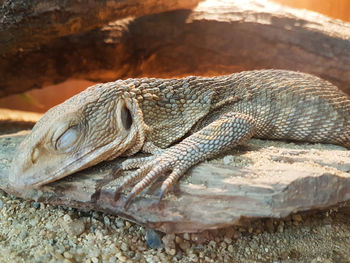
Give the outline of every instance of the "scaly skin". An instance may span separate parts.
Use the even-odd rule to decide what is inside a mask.
[[[119,156],[130,156],[140,151],[153,153],[153,156],[139,159],[129,159],[122,164],[124,169],[138,168],[134,173],[127,177],[118,189],[117,193],[130,184],[137,182],[126,199],[126,204],[161,175],[169,174],[161,187],[161,197],[167,192],[172,184],[192,166],[247,141],[251,137],[337,144],[350,149],[350,98],[329,82],[307,74],[280,70],[260,70],[243,72],[230,75],[210,78],[198,77],[189,77],[181,79],[131,79],[95,85],[48,111],[35,126],[30,134],[22,143],[13,164],[10,180],[15,187],[36,187],[56,180],[105,160],[113,159]]]

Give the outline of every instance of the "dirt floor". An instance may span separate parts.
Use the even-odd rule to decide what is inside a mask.
[[[22,200],[8,195],[0,190],[0,262],[129,262],[314,262],[350,262],[350,218],[347,210],[340,208],[310,214],[296,214],[282,220],[276,220],[268,219],[251,222],[247,226],[226,228],[221,230],[204,232],[199,234],[163,235],[117,217],[95,212],[87,212],[47,205],[31,201]]]

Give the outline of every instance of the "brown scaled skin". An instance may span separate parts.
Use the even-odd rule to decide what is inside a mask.
[[[117,190],[117,194],[131,184],[135,184],[125,202],[127,206],[133,198],[162,175],[168,175],[161,187],[160,199],[179,178],[192,166],[247,141],[252,137],[261,138],[337,144],[350,149],[350,98],[329,82],[308,74],[281,70],[258,70],[211,78],[197,77],[189,77],[181,79],[131,79],[96,85],[77,95],[47,112],[20,146],[20,150],[14,160],[10,177],[12,184],[17,187],[36,187],[53,181],[103,161],[122,156],[130,156],[140,151],[152,153],[150,157],[138,159],[129,159],[122,164],[124,170],[138,168],[134,173],[126,177]]]

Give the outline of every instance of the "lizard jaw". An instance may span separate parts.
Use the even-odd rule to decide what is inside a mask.
[[[47,164],[44,169],[38,170],[36,165],[32,163],[30,158],[28,158],[28,154],[24,152],[19,152],[12,162],[9,177],[9,181],[11,186],[17,189],[36,188],[55,181],[82,170],[86,168],[97,164],[105,160],[110,160],[122,155],[126,151],[131,150],[125,145],[130,145],[137,148],[137,152],[140,145],[135,145],[140,136],[136,129],[139,127],[132,127],[131,137],[126,137],[120,141],[113,141],[101,146],[98,148],[84,152],[74,156],[74,159],[67,158],[63,159],[59,162],[54,162],[51,166],[49,161],[58,159],[58,156],[52,156],[48,153],[47,159],[43,161]]]
[[[43,170],[30,169],[34,167],[31,166],[20,165],[15,161],[12,165],[10,170],[9,179],[10,185],[15,188],[18,189],[36,188],[51,182],[53,182],[76,172],[85,168],[88,166],[92,165],[89,157],[87,154],[69,163],[62,163],[59,165],[63,168],[55,169],[57,167],[47,167]],[[20,155],[16,157],[19,159]],[[83,162],[86,165],[82,165]]]
[[[19,164],[21,158],[21,154],[18,155],[13,162],[10,172],[9,177],[9,181],[12,186],[17,189],[36,188],[51,182],[53,182],[72,174],[94,165],[107,159],[107,156],[109,156],[110,152],[115,146],[112,142],[111,144],[107,144],[91,152],[86,152],[77,157],[73,160],[68,159],[64,160],[60,163],[45,167],[43,170],[39,170],[35,169],[35,165]],[[120,155],[120,153],[116,155]]]

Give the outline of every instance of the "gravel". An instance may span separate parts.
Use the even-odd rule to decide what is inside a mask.
[[[349,210],[340,209],[333,209],[321,212],[296,214],[280,220],[266,219],[247,222],[244,226],[205,231],[201,233],[169,234],[162,234],[117,217],[97,212],[81,211],[74,209],[53,206],[15,198],[0,191],[0,262],[92,262],[227,262],[311,262],[315,263],[324,262],[350,262],[350,227]]]

